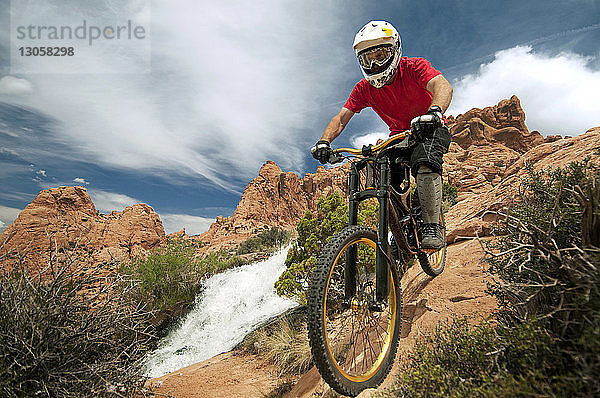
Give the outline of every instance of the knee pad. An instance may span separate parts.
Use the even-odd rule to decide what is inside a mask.
[[[439,212],[441,211],[442,193],[442,182],[441,175],[425,165],[421,165],[418,169],[416,178],[418,195],[421,206],[424,223],[439,223]]]

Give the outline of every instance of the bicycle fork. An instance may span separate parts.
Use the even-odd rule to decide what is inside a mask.
[[[375,302],[371,307],[372,310],[381,310],[381,305],[386,299],[388,292],[388,261],[390,261],[388,254],[388,222],[389,178],[390,168],[387,158],[378,159],[378,166],[380,170],[379,186],[375,187],[376,191],[371,190],[362,192],[359,192],[359,170],[353,162],[351,167],[349,181],[349,225],[357,225],[358,221],[358,208],[360,201],[370,197],[377,197],[379,205],[379,214],[378,237],[376,253],[376,287]],[[345,301],[349,302],[356,293],[357,255],[357,247],[353,246],[346,251],[344,279],[345,285]],[[366,162],[364,167],[370,167]]]
[[[389,180],[390,166],[387,158],[383,158],[379,160],[380,174],[380,182],[377,193],[379,205],[379,214],[378,237],[376,256],[376,299],[377,303],[381,303],[386,299],[388,291],[388,255],[389,250],[388,237],[388,211],[389,189]],[[389,264],[390,268],[394,264]]]

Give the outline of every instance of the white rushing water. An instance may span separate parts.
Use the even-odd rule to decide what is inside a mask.
[[[184,367],[210,358],[223,352],[229,351],[260,323],[295,306],[295,302],[277,296],[273,285],[285,269],[284,262],[289,248],[285,248],[268,259],[226,271],[210,278],[206,281],[204,290],[196,299],[196,303],[193,309],[182,321],[178,327],[174,329],[159,343],[159,347],[147,357],[145,372],[148,377],[158,377]]]

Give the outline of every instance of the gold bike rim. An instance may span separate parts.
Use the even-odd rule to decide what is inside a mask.
[[[353,382],[363,382],[373,377],[380,369],[391,348],[391,343],[396,321],[396,306],[395,283],[390,271],[389,281],[390,281],[388,301],[389,301],[389,310],[391,317],[388,322],[387,333],[381,351],[372,366],[364,373],[357,375],[352,375],[347,372],[341,367],[332,351],[332,347],[329,338],[327,330],[327,314],[326,309],[327,295],[324,296],[323,310],[324,331],[327,344],[327,348],[337,370],[347,379]],[[365,243],[376,251],[376,243],[370,239],[364,238],[360,238],[347,243],[339,252],[331,269],[329,274],[325,291],[329,292],[329,285],[335,266],[338,262],[342,253],[349,247],[354,244]]]

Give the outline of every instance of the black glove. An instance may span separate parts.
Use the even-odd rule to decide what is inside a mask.
[[[413,135],[418,141],[422,141],[433,136],[435,129],[442,126],[443,122],[442,118],[443,116],[442,111],[440,107],[436,105],[429,108],[429,109],[425,115],[418,116],[411,120],[411,131]]]
[[[328,141],[324,140],[319,140],[315,145],[315,146],[311,148],[311,152],[312,156],[322,164],[326,164],[329,160],[333,152]]]

